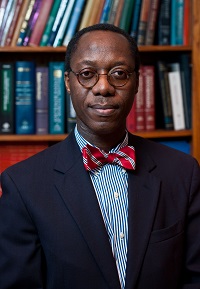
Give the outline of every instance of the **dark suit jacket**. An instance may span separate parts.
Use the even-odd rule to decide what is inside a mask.
[[[104,224],[93,187],[89,175],[84,168],[79,148],[72,133],[67,139],[53,146],[31,158],[7,169],[2,175],[3,196],[0,200],[0,289],[44,289],[121,289],[115,263]],[[192,157],[147,140],[134,136],[129,136],[130,144],[135,146],[136,152],[136,171],[128,172],[129,220],[128,254],[126,284],[126,289],[155,289],[200,288],[200,172],[198,164]]]

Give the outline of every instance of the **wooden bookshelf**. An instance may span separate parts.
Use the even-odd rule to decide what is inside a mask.
[[[134,133],[146,138],[155,139],[181,139],[185,138],[191,142],[192,154],[200,163],[200,88],[200,35],[200,9],[199,0],[192,0],[193,6],[193,22],[191,26],[192,30],[192,44],[188,46],[160,46],[156,45],[146,46],[140,46],[139,50],[141,54],[141,58],[149,59],[150,62],[152,58],[159,58],[161,54],[167,57],[173,55],[179,55],[180,53],[187,52],[191,54],[192,58],[192,130],[173,131],[162,130]],[[0,47],[0,60],[11,61],[24,59],[28,60],[33,59],[40,63],[46,62],[51,59],[55,60],[59,59],[64,61],[66,47],[54,47]],[[33,144],[42,142],[50,144],[63,140],[68,135],[64,134],[65,135],[0,135],[0,150],[1,148],[1,144],[6,143],[32,142]]]

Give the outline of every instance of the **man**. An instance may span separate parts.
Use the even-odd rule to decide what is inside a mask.
[[[138,89],[139,61],[137,46],[132,38],[121,30],[111,25],[98,24],[80,31],[72,40],[67,48],[65,81],[67,90],[71,95],[73,104],[77,114],[77,126],[67,139],[20,163],[7,169],[2,175],[3,194],[0,200],[0,289],[37,289],[41,288],[54,289],[183,289],[200,288],[200,169],[196,161],[190,156],[155,143],[130,134],[126,130],[126,119]]]

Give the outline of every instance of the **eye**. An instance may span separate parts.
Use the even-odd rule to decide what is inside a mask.
[[[94,73],[96,72],[88,69],[85,69],[79,72],[79,77],[81,77],[81,79],[90,79],[94,77],[96,73]]]
[[[127,72],[125,70],[121,69],[115,69],[117,70],[113,70],[110,74],[112,78],[116,79],[123,80],[127,79]]]

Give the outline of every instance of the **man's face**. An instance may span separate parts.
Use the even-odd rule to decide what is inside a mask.
[[[71,59],[71,69],[76,73],[84,69],[97,71],[100,74],[105,74],[114,68],[120,68],[132,73],[127,83],[121,87],[115,87],[108,82],[107,75],[100,75],[97,83],[91,88],[86,88],[81,85],[73,71],[65,75],[65,80],[66,86],[71,95],[72,100],[77,116],[77,123],[79,132],[84,136],[89,134],[94,136],[98,136],[115,133],[124,133],[126,125],[126,118],[130,110],[136,93],[138,88],[138,83],[136,73],[134,72],[135,62],[131,53],[129,44],[126,38],[120,34],[108,31],[93,31],[87,33],[80,38],[77,48]]]

